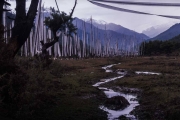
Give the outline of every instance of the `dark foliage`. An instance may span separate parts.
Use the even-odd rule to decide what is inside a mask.
[[[72,34],[76,34],[76,32],[77,28],[74,26],[73,22],[74,18],[72,18],[72,15],[76,6],[77,2],[78,1],[76,1],[72,11],[69,15],[64,12],[60,13],[61,12],[57,11],[53,8],[51,8],[52,14],[51,12],[51,17],[46,17],[45,21],[44,22],[47,27],[48,25],[48,28],[52,30],[54,39],[49,41],[50,42],[45,43],[42,41],[41,40],[42,50],[42,56],[47,56],[47,49],[52,46],[57,42],[58,42],[59,38],[56,34],[60,31],[63,32],[69,36],[72,37]]]
[[[180,42],[179,42],[175,40],[161,41],[155,40],[157,41],[151,41],[143,43],[142,43],[140,47],[141,53],[144,53],[142,54],[146,56],[155,55],[171,55],[171,54],[175,55],[179,55],[180,54],[176,54],[180,51]]]
[[[69,15],[64,12],[60,13],[53,8],[52,7],[51,12],[52,10],[51,17],[46,17],[45,22],[44,20],[45,25],[49,27],[52,31],[56,33],[58,30],[61,31],[65,31],[66,28],[68,28],[68,33],[70,34],[75,33],[77,29],[73,24],[72,21],[73,23],[74,18],[71,18],[73,17]]]

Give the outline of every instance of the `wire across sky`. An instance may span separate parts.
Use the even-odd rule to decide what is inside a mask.
[[[118,4],[133,5],[148,6],[158,6],[163,7],[161,6],[166,7],[180,7],[180,3],[160,3],[144,2],[138,2],[122,1],[116,1],[100,0],[87,0],[93,4],[95,4],[95,5],[109,9],[115,10],[118,11],[132,13],[137,14],[150,15],[154,15],[162,17],[170,18],[175,19],[180,19],[180,16],[163,15],[157,14],[148,13],[144,12],[138,11],[127,9],[122,8],[113,6],[112,5],[102,4],[105,3],[113,3]]]
[[[127,5],[131,5],[146,6],[157,6],[172,7],[180,7],[180,3],[161,3],[147,2],[139,2],[125,1],[116,1],[110,0],[112,1],[106,0],[90,0],[92,1],[96,2],[94,1],[100,2],[109,3],[113,3]]]

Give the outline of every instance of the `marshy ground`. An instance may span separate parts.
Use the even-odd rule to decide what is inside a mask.
[[[133,88],[137,88],[142,91],[139,95],[139,100],[140,106],[138,106],[134,112],[138,115],[138,118],[143,120],[148,119],[159,119],[163,120],[165,119],[172,120],[176,120],[180,119],[179,115],[180,111],[180,87],[179,89],[180,83],[180,58],[178,57],[142,57],[137,58],[127,59],[122,59],[121,61],[122,65],[114,66],[114,69],[125,69],[130,72],[129,73],[128,75],[121,79],[113,82],[107,86],[115,86]],[[150,75],[140,74],[138,75],[134,73],[136,71],[141,71],[152,72],[161,73],[161,75]]]
[[[128,75],[118,80],[106,84],[105,86],[113,88],[113,87],[138,88],[141,92],[138,91],[138,98],[140,105],[132,112],[138,116],[138,118],[143,120],[148,119],[152,120],[159,119],[178,120],[180,111],[180,73],[180,57],[163,57],[146,57],[124,58],[102,58],[78,60],[54,60],[49,66],[43,67],[40,61],[33,59],[17,58],[16,63],[20,68],[27,75],[26,79],[27,79],[25,90],[20,95],[21,100],[20,109],[10,118],[15,119],[39,120],[43,119],[50,120],[55,120],[59,119],[64,120],[107,120],[107,114],[98,108],[98,106],[106,101],[106,97],[102,91],[92,86],[94,84],[102,79],[114,76],[114,73],[106,73],[101,67],[112,64],[122,63],[113,67],[114,70],[121,69],[128,71]],[[5,119],[10,120],[7,110],[9,109],[6,104],[6,108],[1,108],[1,115],[0,119]],[[155,75],[135,74],[135,71],[144,71],[161,73],[161,75]],[[22,75],[17,77],[23,77]],[[130,90],[125,92],[131,92]],[[16,77],[17,75],[11,76]]]

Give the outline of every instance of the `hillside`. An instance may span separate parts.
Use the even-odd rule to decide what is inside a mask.
[[[168,41],[177,42],[179,43],[180,41],[180,35],[176,36],[173,38]]]
[[[107,23],[103,21],[100,21],[92,20],[93,25],[99,28],[100,29],[104,30],[105,28],[105,23],[106,25],[106,29],[109,30],[115,31],[115,32],[130,36],[136,36],[138,38],[148,39],[149,37],[146,35],[142,33],[139,33],[124,27],[123,26],[112,23]],[[87,20],[88,23],[90,23],[90,20]]]
[[[125,28],[122,28],[126,31],[130,31],[128,32],[130,33],[127,32],[126,33],[126,34],[120,32],[119,28],[120,30],[120,27],[113,25],[116,27],[110,29],[104,30],[105,29],[100,29],[102,28],[102,24],[101,27],[99,26],[95,26],[98,24],[92,24],[92,27],[90,22],[85,22],[85,26],[86,30],[85,28],[86,35],[90,36],[91,33],[91,26],[92,28],[94,32],[94,37],[95,35],[97,39],[102,41],[102,43],[107,43],[107,40],[110,40],[110,45],[112,46],[116,44],[117,42],[119,46],[119,47],[123,45],[131,45],[133,42],[131,41],[134,41],[134,46],[135,45],[136,45],[142,42],[146,39],[148,39],[148,37],[142,34],[137,33],[133,31],[131,33],[129,32],[132,31]],[[82,39],[83,35],[83,33],[82,35],[84,27],[83,25],[84,21],[78,18],[75,18],[74,23],[75,24],[77,25],[79,38]],[[88,39],[90,40],[89,36]],[[118,30],[119,32],[117,32]]]
[[[155,37],[149,40],[153,40],[151,41],[156,40],[163,40],[161,41],[168,40],[174,38],[174,37],[179,35],[180,33],[180,24],[176,24],[174,25],[164,32]]]
[[[142,33],[150,37],[151,38],[153,38],[157,36],[167,30],[172,26],[177,23],[172,22],[168,22],[168,23],[157,25],[151,26],[151,27],[146,29],[142,31]]]

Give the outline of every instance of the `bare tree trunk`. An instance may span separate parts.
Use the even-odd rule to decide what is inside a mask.
[[[4,45],[5,45],[3,37],[4,33],[4,27],[1,23],[0,26],[0,52],[2,50]]]
[[[3,16],[2,18],[3,12],[4,11],[9,11],[11,10],[3,9],[4,4],[5,5],[11,6],[10,5],[10,4],[4,0],[0,0],[0,24],[2,24],[2,20]]]
[[[0,0],[0,24],[2,24],[2,19],[3,11],[3,7],[4,1],[2,0]]]
[[[26,41],[29,36],[31,29],[33,26],[34,21],[36,14],[39,1],[40,0],[31,0],[31,4],[28,12],[26,16],[26,14],[25,3],[26,5],[26,0],[16,0],[16,14],[15,23],[14,27],[12,31],[12,36],[9,42],[6,46],[2,53],[2,56],[6,59],[13,59],[22,46]]]

